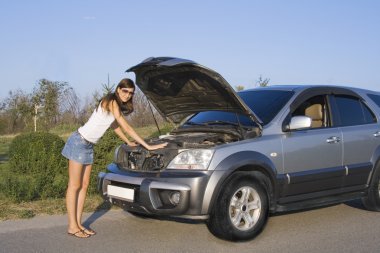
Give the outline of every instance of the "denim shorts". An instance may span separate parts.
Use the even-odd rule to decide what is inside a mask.
[[[81,164],[92,164],[93,162],[93,156],[94,152],[93,150],[94,144],[85,140],[77,131],[73,133],[72,133],[70,137],[68,139],[62,151],[62,155],[68,159],[71,160],[75,161]]]

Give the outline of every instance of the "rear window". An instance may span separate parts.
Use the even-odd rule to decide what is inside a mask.
[[[365,104],[358,99],[353,97],[345,96],[336,96],[335,99],[339,111],[340,123],[341,126],[351,126],[358,125],[375,123],[376,119],[374,115]]]
[[[370,99],[378,105],[376,106],[379,106],[380,108],[380,95],[368,94],[367,94]]]

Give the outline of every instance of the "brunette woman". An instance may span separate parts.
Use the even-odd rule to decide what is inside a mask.
[[[115,133],[128,145],[135,146],[136,144],[127,139],[125,132],[138,143],[148,150],[153,150],[165,147],[167,143],[155,145],[150,145],[145,142],[126,121],[125,116],[133,111],[133,97],[135,90],[135,86],[132,80],[126,78],[121,80],[114,93],[109,94],[102,98],[101,101],[87,122],[69,137],[61,154],[69,160],[68,170],[69,178],[68,186],[66,196],[66,204],[68,215],[68,234],[80,238],[87,238],[97,233],[88,227],[83,226],[81,219],[92,167],[93,161],[93,147],[103,135],[109,127],[112,127]]]

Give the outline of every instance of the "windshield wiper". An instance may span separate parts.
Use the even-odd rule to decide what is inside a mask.
[[[187,121],[189,122],[185,122],[185,125],[195,125],[200,126],[204,126],[207,124],[202,123],[198,123],[191,121]]]
[[[234,122],[226,121],[217,120],[213,120],[215,121],[209,121],[202,123],[205,125],[229,125],[238,126],[240,125]]]

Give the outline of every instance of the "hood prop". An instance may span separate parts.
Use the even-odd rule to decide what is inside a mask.
[[[244,138],[245,140],[244,132],[243,128],[239,119],[239,116],[237,112],[235,112],[236,119],[238,123],[238,127],[240,132],[240,134],[243,140]]]
[[[156,119],[155,115],[154,115],[152,107],[150,101],[148,101],[148,104],[152,114],[154,121],[159,133],[160,136],[161,134],[161,132]]]

